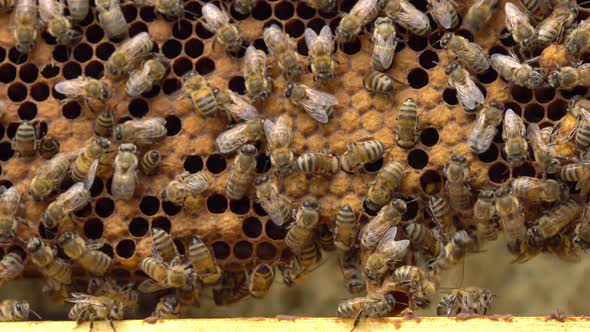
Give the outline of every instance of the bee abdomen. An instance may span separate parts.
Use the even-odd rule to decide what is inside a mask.
[[[161,162],[161,154],[156,150],[150,150],[145,153],[142,158],[139,166],[142,172],[147,175],[151,175],[156,172]]]
[[[393,91],[394,88],[393,81],[388,75],[375,71],[365,76],[363,80],[363,86],[370,92],[385,94],[389,92]]]
[[[103,112],[95,119],[94,132],[98,136],[109,138],[112,136],[114,125],[115,125],[113,115],[109,112]]]
[[[192,97],[194,103],[197,110],[201,112],[205,116],[213,116],[217,111],[218,107],[215,96],[212,91],[208,88],[202,88],[197,91],[193,92]]]

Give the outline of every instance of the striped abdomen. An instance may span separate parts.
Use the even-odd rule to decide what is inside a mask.
[[[401,147],[407,149],[413,147],[416,143],[419,137],[419,121],[417,113],[417,106],[414,100],[409,97],[402,105],[398,114],[398,139],[397,144]]]
[[[318,173],[320,174],[331,175],[337,172],[339,168],[339,162],[337,157],[323,153],[304,153],[296,159],[295,164],[296,168],[301,171],[308,174],[314,174]]]
[[[113,115],[109,112],[102,112],[95,120],[94,129],[95,135],[108,138],[112,137],[114,125],[115,125]]]
[[[452,209],[458,212],[462,212],[466,211],[469,207],[470,199],[470,192],[467,187],[462,184],[451,184],[447,183],[447,188],[449,200],[450,205]]]
[[[40,154],[42,158],[49,160],[50,159],[58,153],[59,153],[60,147],[60,143],[55,138],[51,137],[47,137],[42,140],[42,142],[39,148],[39,154]]]
[[[191,97],[194,104],[197,109],[202,115],[207,116],[212,116],[216,114],[218,107],[216,99],[214,94],[212,90],[208,87],[204,87],[196,91],[192,92]]]
[[[35,129],[32,124],[26,121],[20,124],[13,139],[12,146],[13,150],[21,157],[32,157],[36,154],[35,148],[36,134]]]
[[[56,258],[46,266],[40,271],[46,275],[50,278],[58,281],[63,284],[71,284],[71,264],[59,258]]]
[[[434,220],[438,223],[444,227],[445,231],[452,226],[452,217],[449,204],[448,204],[447,200],[439,196],[433,196],[430,200],[429,205],[430,211]]]
[[[97,275],[103,275],[107,270],[110,266],[112,261],[111,257],[104,253],[100,251],[96,250],[86,250],[82,255],[77,261],[85,270]]]
[[[583,120],[582,121],[578,128],[576,135],[576,149],[579,151],[585,151],[590,145],[590,122]]]
[[[337,213],[336,217],[334,233],[334,243],[336,247],[341,250],[346,251],[351,250],[354,246],[356,239],[357,228],[356,223],[356,219],[355,214],[351,207],[347,204],[340,209]]]
[[[415,223],[410,223],[404,227],[404,231],[412,243],[414,245],[427,252],[433,257],[438,257],[440,250],[440,243],[433,233],[428,227],[421,224]]]
[[[141,159],[139,167],[145,175],[151,175],[155,173],[159,167],[161,160],[161,154],[156,150],[150,150],[145,153]]]
[[[393,81],[390,77],[385,74],[378,72],[374,71],[365,76],[363,80],[363,84],[364,88],[370,92],[375,93],[385,94],[393,91],[394,87],[393,85]]]
[[[165,262],[169,262],[179,255],[176,247],[170,235],[165,231],[159,228],[153,228],[152,233],[152,248]]]
[[[298,224],[294,224],[289,230],[286,235],[285,240],[286,245],[290,248],[293,253],[298,254],[302,252],[306,245],[311,239],[313,234],[311,229]]]
[[[256,166],[256,150],[252,145],[253,153],[248,153],[240,152],[236,157],[233,168],[228,178],[226,189],[228,198],[235,200],[241,199],[246,193],[254,181]]]
[[[301,253],[297,257],[299,265],[302,271],[304,271],[315,265],[321,258],[321,253],[318,247],[314,241],[309,241],[303,246]]]
[[[390,162],[384,166],[379,173],[375,182],[369,189],[366,202],[368,207],[373,210],[377,210],[391,200],[391,196],[395,188],[400,184],[403,174],[403,168],[401,164],[397,162]]]
[[[15,251],[11,251],[0,261],[0,273],[1,277],[0,280],[0,284],[2,284],[6,281],[13,279],[17,277],[23,272],[24,266],[22,260],[22,255]]]

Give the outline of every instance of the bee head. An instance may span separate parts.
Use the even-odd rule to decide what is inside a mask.
[[[344,211],[348,212],[353,211],[352,207],[348,204],[344,205],[341,209],[343,211]]]
[[[31,52],[34,46],[34,43],[32,42],[21,42],[16,44],[16,48],[20,53],[27,54]]]
[[[28,251],[31,252],[35,252],[39,250],[42,246],[43,245],[42,240],[36,237],[33,237],[29,239],[26,246]]]
[[[497,101],[493,100],[495,101],[491,101],[489,105],[492,107],[499,109],[504,110],[505,106],[504,103]]]
[[[504,188],[501,188],[497,190],[496,189],[495,196],[498,198],[506,196],[510,194],[511,193],[511,189],[508,187]]]
[[[541,73],[535,70],[534,70],[530,72],[528,76],[528,80],[527,84],[529,88],[534,89],[542,85],[544,81],[544,79]]]
[[[396,199],[391,202],[392,206],[396,208],[402,214],[406,212],[407,208],[406,202],[400,199]]]
[[[243,145],[240,150],[243,153],[249,155],[255,155],[257,152],[257,150],[255,146],[251,144],[245,144],[247,145]]]
[[[452,62],[446,67],[445,72],[448,75],[452,73],[454,71],[459,68],[459,66],[456,62]]]
[[[549,84],[554,88],[558,88],[560,84],[559,76],[559,72],[558,71],[554,71],[549,74],[547,79]]]
[[[255,185],[259,185],[268,181],[269,181],[269,177],[265,175],[262,176],[256,179],[255,184]]]
[[[161,156],[161,154],[156,150],[152,150],[150,153],[150,157],[155,161],[159,160]]]
[[[318,209],[319,207],[319,206],[317,202],[312,200],[305,200],[302,204],[303,207],[313,209]]]
[[[478,198],[485,199],[494,199],[495,194],[494,193],[493,191],[489,190],[482,190],[484,191],[480,191],[478,195]]]
[[[292,94],[292,91],[294,87],[294,83],[288,83],[285,93],[285,97],[290,98]]]
[[[443,35],[444,36],[440,39],[440,43],[442,48],[446,48],[451,39],[455,36],[453,35],[455,34],[448,32]]]

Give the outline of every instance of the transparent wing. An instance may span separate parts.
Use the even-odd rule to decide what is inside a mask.
[[[378,4],[378,0],[359,0],[361,1],[357,2],[351,10],[349,15],[354,16],[358,18],[360,22],[365,22],[365,21],[371,14],[375,9],[375,8]]]
[[[136,139],[139,140],[145,139],[156,138],[160,137],[166,134],[166,130],[165,126],[166,120],[160,117],[148,118],[150,119],[139,120],[131,122],[131,125],[136,128]]]
[[[151,279],[148,279],[144,281],[138,286],[138,290],[143,293],[152,293],[158,291],[169,288]]]
[[[292,139],[291,121],[290,117],[286,115],[283,115],[279,117],[274,125],[268,129],[269,133],[266,133],[266,120],[265,123],[265,134],[268,139],[270,147],[273,148],[286,147],[290,146]]]
[[[64,6],[61,1],[47,0],[39,0],[39,13],[41,18],[44,22],[48,22],[57,17],[63,16],[63,12]]]
[[[188,190],[194,195],[195,195],[202,192],[208,188],[209,186],[209,181],[207,177],[204,173],[196,173],[199,175],[203,175],[201,176],[196,176],[196,174],[192,176],[187,177],[183,182],[183,184],[186,188]]]
[[[513,70],[521,67],[521,63],[516,59],[514,57],[500,54],[492,54],[490,60],[490,64],[494,70],[495,70],[503,76],[507,74],[511,75]],[[510,81],[511,77],[504,77],[506,79]]]
[[[268,199],[263,199],[259,202],[263,208],[269,215],[269,216],[274,223],[279,226],[283,225],[286,221],[281,211],[281,206],[282,202],[281,197],[279,193],[274,190]]]
[[[505,139],[524,136],[525,133],[522,132],[522,128],[524,125],[521,118],[511,109],[508,109],[505,114],[503,128],[503,138]]]
[[[273,143],[272,142],[272,137],[275,125],[271,120],[266,119],[265,121],[264,119],[264,125],[263,125],[265,136],[272,148]]]
[[[496,128],[493,126],[486,126],[486,121],[485,116],[478,116],[478,117],[471,130],[468,139],[469,144],[477,149],[477,151],[487,151],[493,139],[496,134]]]
[[[517,6],[510,2],[505,3],[505,14],[506,16],[505,23],[507,30],[512,32],[516,31],[520,25],[530,25],[529,19],[527,14],[523,13]]]
[[[529,141],[529,142],[533,147],[534,149],[546,152],[548,152],[551,150],[542,137],[540,128],[538,124],[536,123],[530,123],[528,127],[527,137]]]
[[[310,28],[306,28],[304,35],[305,37],[305,41],[308,49],[310,50],[312,49],[315,42],[318,37],[318,36],[314,30]]]
[[[417,29],[422,29],[426,27],[430,24],[428,17],[422,12],[417,9],[407,1],[400,1],[400,5],[401,9],[396,15],[398,19],[408,25]]]
[[[220,10],[216,5],[210,3],[202,7],[202,14],[207,23],[205,27],[209,26],[213,32],[215,31],[225,24],[229,23],[229,19],[227,15]]]
[[[99,162],[99,160],[95,160],[92,164],[84,180],[83,185],[85,190],[90,190],[94,181],[97,169]]]
[[[379,57],[381,64],[386,68],[390,67],[393,60],[394,54],[394,46],[393,48],[394,43],[395,35],[392,34],[386,41],[381,35],[377,34],[375,38],[375,45],[374,47]]]
[[[66,302],[75,303],[87,304],[90,305],[102,307],[106,306],[105,302],[100,300],[100,298],[95,296],[82,293],[73,292],[72,294],[71,292],[71,298],[69,298],[65,300]]]
[[[230,90],[227,90],[226,93],[228,93],[233,103],[226,104],[221,107],[232,114],[235,115],[244,120],[249,120],[254,119],[258,117],[258,113],[255,107],[248,102],[248,101],[237,94]]]
[[[338,99],[334,96],[330,94],[306,87],[305,88],[306,93],[306,97],[301,103],[301,105],[313,118],[322,123],[328,123],[328,115],[327,113],[330,107],[332,107],[338,104]]]
[[[221,153],[228,153],[233,151],[237,149],[247,142],[246,135],[247,125],[246,123],[242,123],[238,125],[223,132],[216,138],[216,142]]]
[[[390,223],[382,222],[379,215],[373,219],[363,227],[359,233],[365,240],[364,246],[368,248],[373,248],[378,245],[379,242],[391,227]],[[364,234],[367,233],[367,235]]]
[[[121,45],[120,50],[127,54],[131,57],[136,57],[144,52],[145,48],[144,49],[143,45],[152,44],[150,35],[146,32],[141,32],[132,38],[126,41]]]
[[[306,43],[308,47],[310,55],[315,56],[325,54],[329,55],[333,53],[333,49],[334,45],[333,41],[332,32],[329,26],[325,25],[322,29],[319,36],[313,30],[308,28],[305,35],[306,39]]]
[[[385,255],[391,259],[389,260],[395,260],[399,259],[404,256],[406,252],[409,245],[409,240],[402,240],[396,241],[395,237],[397,233],[397,227],[391,227],[385,234],[381,239],[376,249],[379,252]]]
[[[21,197],[21,196],[16,187],[17,186],[12,186],[4,191],[0,197],[0,206],[4,206],[7,209],[11,209],[10,214],[12,217],[16,212],[18,211],[16,211],[20,203]]]
[[[485,99],[484,95],[479,88],[473,81],[470,76],[467,75],[464,84],[454,84],[454,86],[457,91],[457,96],[462,105],[469,109],[474,109],[477,104],[483,104]]]
[[[60,93],[69,97],[75,97],[80,96],[83,94],[86,83],[86,79],[80,77],[75,79],[67,80],[59,82],[54,86],[55,90]]]
[[[87,204],[90,196],[88,192],[84,187],[84,183],[78,182],[72,186],[65,192],[58,196],[56,200],[62,203],[67,211],[72,212],[77,210],[83,207]]]
[[[524,192],[528,192],[534,190],[538,191],[538,190],[542,188],[540,186],[542,181],[536,178],[530,177],[519,177],[515,179],[514,180],[512,184],[512,188],[518,188],[518,191]]]
[[[430,12],[436,19],[438,23],[446,29],[450,29],[452,22],[452,17],[451,12],[447,9],[447,5],[445,0],[429,0],[430,8]]]
[[[244,76],[248,76],[250,74],[260,74],[265,75],[266,71],[266,57],[261,55],[254,46],[250,45],[246,50],[244,61]]]

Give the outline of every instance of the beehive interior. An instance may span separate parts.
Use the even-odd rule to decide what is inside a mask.
[[[122,280],[146,276],[139,269],[140,260],[150,254],[151,228],[161,228],[172,234],[181,254],[193,234],[199,234],[212,249],[222,268],[227,271],[241,271],[263,262],[272,263],[292,256],[283,242],[287,229],[274,225],[256,201],[253,190],[239,202],[225,198],[225,185],[234,155],[216,153],[215,137],[227,127],[222,117],[204,118],[193,110],[189,100],[179,97],[180,77],[192,69],[206,76],[211,85],[246,94],[240,59],[227,56],[219,44],[213,45],[214,35],[204,28],[201,9],[205,1],[185,1],[186,16],[177,21],[168,21],[154,13],[153,7],[139,8],[129,1],[121,5],[131,36],[147,30],[158,45],[153,50],[170,60],[171,70],[161,84],[136,98],[126,97],[121,84],[105,76],[106,61],[120,43],[109,40],[98,22],[93,0],[90,15],[77,25],[85,37],[72,49],[59,45],[46,32],[42,33],[32,53],[26,56],[17,51],[9,29],[0,32],[0,100],[6,101],[0,128],[0,185],[17,186],[23,193],[35,171],[45,160],[39,157],[30,162],[15,156],[10,143],[19,124],[25,120],[43,122],[41,135],[51,135],[61,142],[61,151],[77,151],[91,136],[95,115],[77,102],[61,103],[64,97],[53,88],[58,81],[83,75],[107,81],[114,93],[108,103],[118,122],[150,116],[160,116],[166,119],[167,137],[153,147],[164,155],[160,172],[150,178],[141,175],[133,201],[115,200],[111,195],[112,167],[101,167],[91,191],[93,198],[89,205],[75,214],[75,230],[89,240],[105,242],[101,250],[114,257],[111,274]],[[275,85],[272,96],[258,109],[263,117],[272,119],[287,113],[293,121],[295,155],[326,150],[335,155],[343,153],[347,144],[367,136],[383,141],[387,150],[384,160],[396,160],[408,167],[400,189],[409,205],[404,220],[429,218],[424,209],[427,198],[443,189],[442,171],[451,152],[468,157],[473,177],[471,183],[474,188],[500,187],[514,176],[542,176],[530,160],[520,167],[511,169],[501,153],[502,141],[499,132],[488,152],[474,156],[465,141],[472,120],[461,109],[453,90],[447,87],[444,69],[449,60],[438,42],[444,32],[436,28],[428,38],[410,34],[397,27],[400,38],[390,75],[408,82],[408,86],[397,84],[392,100],[385,96],[372,96],[362,88],[362,77],[369,71],[372,45],[366,34],[336,48],[337,78],[321,89],[335,95],[341,103],[327,125],[320,125],[283,97],[286,81],[280,76],[276,64],[270,68]],[[300,1],[258,1],[251,15],[241,15],[232,8],[230,12],[248,43],[267,52],[261,31],[272,24],[279,24],[297,43],[297,52],[305,59],[308,53],[303,34],[306,27],[319,31],[326,23],[335,31],[343,13],[350,11],[355,1],[339,1],[337,13],[320,13]],[[321,222],[330,223],[340,205],[347,203],[359,212],[371,180],[383,164],[382,160],[365,167],[365,171],[356,176],[342,172],[328,178],[294,173],[276,182],[296,206],[306,197],[315,197],[321,205]],[[569,97],[586,94],[587,88],[577,88],[572,91],[556,90],[547,87],[531,90],[516,86],[506,89],[506,83],[491,71],[478,77],[478,85],[488,100],[502,101],[524,119],[525,124],[536,122],[542,127],[553,125],[565,115]],[[183,170],[193,173],[205,170],[213,181],[205,195],[184,209],[160,200],[159,190]],[[417,101],[422,125],[419,143],[409,151],[395,145],[396,114],[400,105],[409,96]],[[510,37],[501,39],[496,36],[505,32],[503,11],[497,10],[487,30],[475,35],[465,29],[455,32],[480,44],[488,54],[505,53],[515,44]],[[37,222],[48,203],[39,203],[25,197],[18,212],[22,218]],[[55,235],[42,227],[31,229],[21,225],[18,233],[22,239],[36,234],[53,243]],[[257,173],[271,175],[269,159],[262,148],[257,158]],[[426,0],[410,0],[419,10],[426,11]],[[0,26],[9,27],[10,15],[0,14]],[[312,74],[306,72],[300,82],[313,86]],[[585,19],[590,12],[579,5],[579,18]],[[34,268],[27,268],[27,277],[37,276]],[[21,244],[15,243],[1,249],[4,253]],[[65,181],[63,189],[73,183]],[[81,278],[85,273],[76,269]]]

